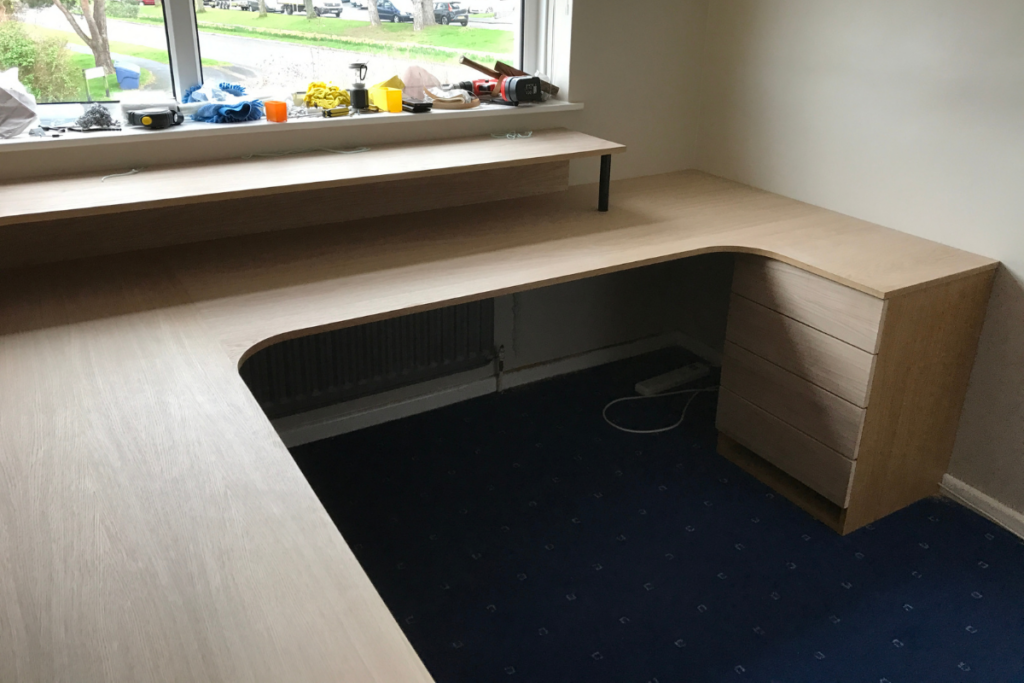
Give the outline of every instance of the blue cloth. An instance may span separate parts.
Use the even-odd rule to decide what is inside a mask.
[[[214,103],[203,106],[192,115],[193,120],[201,122],[220,123],[230,123],[257,120],[263,117],[264,111],[264,104],[259,101],[248,101],[235,104],[222,104]]]
[[[264,116],[264,105],[260,100],[238,101],[237,98],[246,95],[246,89],[240,85],[223,82],[214,86],[194,86],[185,91],[182,99],[183,103],[209,102],[192,114],[193,121],[215,123],[229,123],[258,120]]]
[[[659,355],[626,361],[489,396],[294,449],[292,454],[437,683],[747,683],[1024,683],[1024,544],[1010,533],[956,504],[928,499],[843,538],[715,453],[715,395],[697,397],[682,428],[649,437],[616,432],[600,419],[606,401],[633,393],[633,383],[689,362],[690,358]],[[686,396],[625,404],[612,417],[625,426],[653,428],[676,420]]]

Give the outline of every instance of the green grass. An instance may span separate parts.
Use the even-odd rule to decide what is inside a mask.
[[[103,79],[97,78],[89,80],[89,94],[93,101],[108,101],[104,86]],[[72,65],[79,69],[93,68],[96,64],[93,56],[89,54],[72,53],[70,60]],[[118,86],[116,76],[112,75],[106,77],[109,85],[110,96],[109,100],[117,100],[116,94],[122,92],[121,88]],[[143,68],[140,75],[140,89],[155,79],[152,72]],[[86,85],[83,78],[76,100],[87,101]]]
[[[365,52],[372,51],[382,54],[393,54],[397,50],[406,49],[410,56],[419,56],[437,61],[450,61],[452,54],[445,54],[451,50],[469,53],[492,53],[511,56],[514,48],[513,32],[455,26],[433,26],[416,33],[410,23],[393,24],[387,23],[378,28],[371,27],[367,22],[332,18],[317,18],[310,20],[304,16],[271,14],[261,19],[257,13],[234,10],[209,9],[198,15],[200,31],[306,44],[313,44]],[[138,21],[163,24],[162,8],[142,6]],[[373,43],[383,43],[372,50]],[[445,48],[445,50],[433,50],[429,48]]]
[[[165,50],[114,41],[110,41],[110,48],[112,53],[153,61],[163,64],[169,64],[168,52]],[[52,36],[61,38],[72,44],[83,45],[85,44],[77,34],[67,31],[45,28],[29,24],[24,24],[25,29],[32,35],[38,37],[47,37]],[[226,62],[204,58],[201,63],[205,66],[217,67],[222,66],[231,66]]]

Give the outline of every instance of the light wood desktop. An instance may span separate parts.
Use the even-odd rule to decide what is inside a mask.
[[[778,386],[795,399],[795,421],[827,440],[828,458],[857,456],[846,513],[834,502],[741,448],[738,429],[722,450],[843,531],[936,490],[950,451],[995,261],[699,173],[683,172],[615,183],[611,212],[594,211],[594,187],[486,205],[487,220],[438,212],[392,218],[387,225],[350,224],[298,230],[0,271],[0,552],[0,681],[264,681],[427,682],[430,676],[237,373],[247,355],[277,340],[694,255],[724,251],[758,255],[792,267],[782,277],[811,274],[836,287],[848,317],[831,315],[829,305],[801,306],[787,279],[770,299],[746,298],[744,286],[779,274],[755,259],[733,284],[741,307],[760,306],[754,320],[734,308],[726,357],[741,363],[725,382],[750,391],[729,401],[734,416],[756,415],[767,427],[750,438],[793,433],[756,405],[758,387]],[[823,388],[828,368],[767,366],[741,345],[744,329],[764,325],[788,335],[797,323],[870,356],[869,378]],[[825,479],[825,493],[837,497],[835,467]],[[787,337],[775,338],[780,360],[787,363]]]

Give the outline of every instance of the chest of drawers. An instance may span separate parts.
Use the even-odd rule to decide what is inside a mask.
[[[991,271],[927,286],[891,299],[881,299],[777,260],[741,254],[736,260],[723,360],[717,424],[720,434],[719,451],[843,534],[847,533],[935,492],[947,468],[991,284]]]

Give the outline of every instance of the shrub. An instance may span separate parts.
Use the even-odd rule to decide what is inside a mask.
[[[71,56],[66,47],[66,42],[58,38],[46,38],[35,42],[20,23],[13,21],[0,22],[0,71],[15,67],[19,68],[19,79],[29,92],[33,94],[39,102],[57,102],[72,99],[78,92],[82,73],[71,64]]]
[[[52,102],[69,101],[77,95],[82,78],[81,72],[72,65],[66,42],[58,38],[52,37],[41,40],[37,45],[38,49],[32,73],[33,88],[39,102]]]
[[[15,21],[4,21],[0,26],[0,71],[16,67],[19,69],[19,76],[24,84],[26,77],[30,76],[36,58],[37,50],[36,45],[20,23]]]
[[[138,17],[139,13],[139,3],[128,0],[116,0],[106,5],[106,16],[116,18],[129,18],[133,19]]]

